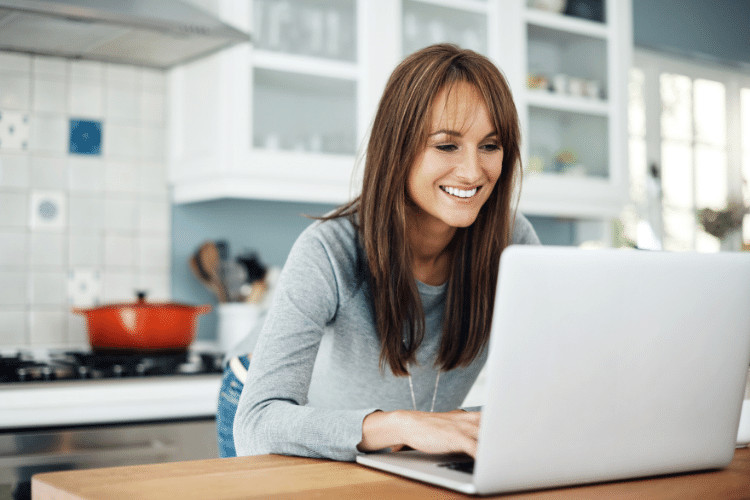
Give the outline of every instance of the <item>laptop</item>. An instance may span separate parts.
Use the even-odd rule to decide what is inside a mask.
[[[356,457],[358,463],[469,494],[488,494],[557,487],[725,467],[733,458],[750,355],[750,255],[739,253],[677,253],[608,249],[586,250],[568,247],[510,246],[502,255],[486,369],[486,402],[482,411],[477,453],[471,473],[445,466],[462,457],[426,454],[416,451],[362,454]]]

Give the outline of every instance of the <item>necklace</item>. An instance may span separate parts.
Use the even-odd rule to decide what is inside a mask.
[[[417,408],[411,373],[409,367],[409,363],[407,363],[409,386],[414,410],[417,411]],[[430,412],[434,412],[436,397],[440,376],[441,371],[439,369],[436,377]]]

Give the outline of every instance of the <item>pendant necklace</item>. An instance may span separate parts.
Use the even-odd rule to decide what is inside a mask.
[[[411,396],[412,401],[414,410],[417,411],[417,407],[415,395],[413,385],[411,373],[409,367],[409,363],[407,362],[408,377]],[[439,369],[436,377],[430,412],[434,412],[436,397],[440,376],[441,371]]]

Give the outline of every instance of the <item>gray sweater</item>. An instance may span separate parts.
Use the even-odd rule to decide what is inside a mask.
[[[355,229],[347,219],[314,223],[302,233],[293,246],[279,279],[275,295],[253,354],[246,383],[239,401],[234,423],[235,444],[238,455],[272,453],[354,461],[362,434],[362,422],[365,416],[377,410],[414,409],[408,377],[395,377],[387,366],[382,373],[379,367],[380,347],[366,290],[365,265]],[[433,364],[440,343],[446,285],[433,286],[417,282],[425,317],[425,337],[417,352],[418,364],[409,366],[418,410],[430,411],[438,371]],[[448,411],[458,408],[471,388],[486,360],[487,348],[470,365],[440,374],[434,411]],[[515,244],[540,244],[529,221],[519,213],[513,236]]]

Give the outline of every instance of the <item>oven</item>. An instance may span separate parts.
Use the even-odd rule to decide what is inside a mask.
[[[217,457],[215,415],[221,381],[222,353],[196,350],[155,355],[42,350],[0,354],[0,498],[29,498],[31,475],[49,471],[152,463]]]

